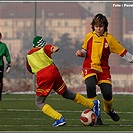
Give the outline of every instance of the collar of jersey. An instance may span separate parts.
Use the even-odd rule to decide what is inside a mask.
[[[106,37],[107,36],[107,32],[104,32],[103,35],[100,35]],[[93,30],[93,34],[95,34],[99,37],[101,37],[97,35],[95,30],[94,32]]]

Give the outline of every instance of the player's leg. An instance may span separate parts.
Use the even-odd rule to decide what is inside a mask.
[[[67,89],[66,89],[62,95],[63,97],[69,99],[73,100],[77,103],[82,105],[88,108],[91,108],[95,113],[98,118],[100,115],[99,104],[100,106],[100,101],[95,99],[89,99],[85,97],[78,93],[75,93]]]
[[[80,104],[88,108],[93,108],[94,106],[94,105],[93,101],[85,97],[78,93],[75,93],[71,91],[68,89],[66,89],[62,95],[64,98],[72,100],[79,104]]]
[[[90,77],[89,77],[85,79],[86,89],[87,93],[87,97],[92,100],[96,102],[95,105],[97,105],[96,108],[93,109],[93,110],[95,113],[97,117],[97,121],[95,125],[103,125],[100,112],[100,102],[101,101],[97,100],[96,90],[97,80],[95,75]]]
[[[36,80],[37,78],[37,83],[38,87],[36,89],[36,101],[35,99],[36,105],[37,107],[42,110],[42,112],[49,116],[55,120],[55,124],[54,122],[53,126],[60,126],[65,124],[66,123],[64,118],[61,113],[60,113],[53,108],[48,104],[45,103],[46,98],[50,93],[52,89],[56,87],[55,85],[56,85],[55,83],[56,79],[59,79],[55,77],[58,76],[58,72],[56,70],[54,73],[54,69],[51,70],[51,69],[47,71],[44,68],[44,70],[40,72],[42,73],[37,73]],[[61,83],[58,87],[59,87],[61,92],[62,92],[62,87],[65,86],[65,85]],[[54,67],[53,65],[52,69],[53,67]],[[54,74],[56,75],[53,75]]]
[[[2,96],[3,86],[3,66],[0,66],[0,102],[2,100]]]
[[[57,120],[54,122],[57,122],[52,125],[54,126],[60,126],[66,124],[65,120],[61,113],[60,113],[53,109],[50,105],[45,103],[45,101],[46,97],[44,96],[36,96],[35,103],[38,108],[42,110],[42,112],[54,119]]]
[[[87,95],[87,97],[95,100],[96,98],[97,100],[96,89],[96,85],[97,83],[96,76],[92,76],[85,79],[85,80]]]
[[[56,92],[61,95],[65,98],[73,100],[77,103],[78,103],[87,107],[89,107],[94,109],[96,110],[94,110],[97,115],[99,112],[99,107],[98,109],[99,105],[99,101],[94,99],[95,103],[94,103],[92,99],[85,98],[85,97],[77,93],[76,94],[67,89],[67,87],[62,78],[60,74],[61,73],[55,73],[58,74],[58,78],[55,79],[56,83],[55,83],[54,87],[53,87]],[[97,111],[96,109],[97,107]]]
[[[98,86],[100,86],[103,97],[104,110],[114,121],[118,121],[120,118],[117,113],[116,113],[112,107],[113,100],[112,95],[112,85],[108,83],[102,83]]]

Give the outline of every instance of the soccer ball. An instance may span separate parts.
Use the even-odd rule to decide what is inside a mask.
[[[94,126],[94,125],[96,121],[96,117],[95,113],[91,110],[89,109],[87,109],[83,111],[80,116],[80,120],[83,125],[88,126]]]

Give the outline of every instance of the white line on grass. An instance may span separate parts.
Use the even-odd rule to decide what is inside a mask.
[[[0,109],[1,112],[2,110],[5,111],[10,111],[23,112],[40,112],[42,110],[38,110],[24,109]],[[71,110],[58,110],[56,111],[63,112],[82,112],[82,110],[77,111]],[[133,112],[119,112],[117,113],[126,114],[124,113],[129,114],[133,114]],[[102,112],[100,113],[104,113],[106,112]]]
[[[110,124],[106,125],[106,124],[101,127],[106,126],[110,127],[108,126],[113,127],[117,126],[118,128],[118,126],[123,127],[132,127],[133,125],[131,124]],[[23,127],[42,127],[40,126],[45,127],[46,126],[47,127],[52,125],[37,125],[31,124],[33,125],[17,125],[17,126],[18,126]],[[0,125],[0,127],[16,127],[16,126],[16,125],[5,125]],[[82,125],[69,125],[67,124],[64,126],[69,127],[78,127]],[[97,126],[96,125],[96,127],[97,127]]]
[[[15,120],[32,120],[30,119],[37,121],[35,120],[40,121],[45,121],[47,119],[41,118],[26,118],[28,117],[24,118],[25,117],[21,118],[23,117],[11,118],[7,117],[9,118],[4,118],[3,119],[7,120],[5,119],[10,120],[10,119]],[[122,119],[121,120],[121,121],[126,122],[132,122],[132,120]],[[80,119],[67,119],[65,120],[72,121],[78,121]],[[112,121],[112,119],[106,119],[104,118],[105,121]],[[1,118],[1,119],[2,119],[2,118]]]

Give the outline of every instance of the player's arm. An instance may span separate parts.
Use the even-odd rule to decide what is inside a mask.
[[[86,55],[87,51],[83,49],[79,50],[76,51],[76,56],[82,57],[86,57]]]
[[[133,55],[131,53],[127,52],[126,53],[122,58],[131,63],[133,63]]]
[[[44,47],[44,51],[51,59],[51,54],[58,51],[59,49],[59,47],[49,44],[48,44]]]
[[[6,68],[6,73],[9,73],[11,69],[11,59],[9,51],[6,45],[5,46],[5,55],[7,63]]]
[[[89,40],[92,36],[92,32],[89,33],[85,36],[84,41],[82,47],[82,49],[81,50],[77,50],[76,52],[76,56],[83,57],[83,58],[86,57],[87,51],[87,45]]]
[[[122,58],[131,63],[133,63],[133,55],[127,51],[125,47],[122,46],[120,42],[119,42],[113,37],[111,37],[111,44],[110,42],[111,46],[110,44],[110,49],[112,53],[115,53],[121,56]]]

